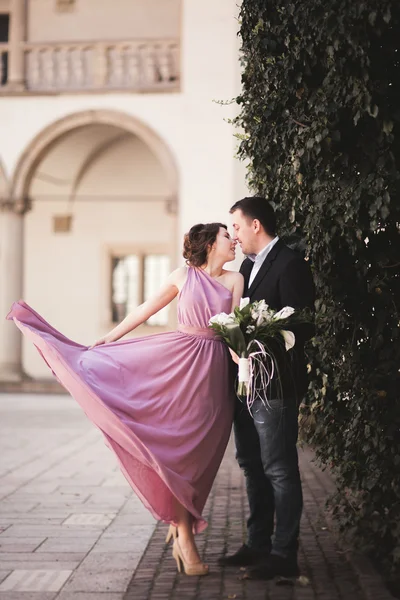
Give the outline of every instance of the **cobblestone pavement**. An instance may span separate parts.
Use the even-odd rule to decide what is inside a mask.
[[[218,555],[235,551],[243,541],[246,506],[243,479],[234,459],[232,443],[229,447],[206,507],[206,513],[210,526],[198,539],[200,551],[212,570],[208,577],[196,578],[177,574],[170,547],[165,546],[166,525],[156,523],[133,494],[119,471],[113,456],[104,444],[100,435],[68,396],[14,395],[2,394],[0,398],[0,600],[216,600],[225,599],[250,600],[391,600],[392,596],[386,590],[368,560],[340,547],[324,510],[325,499],[333,488],[329,474],[318,469],[309,450],[300,450],[305,505],[301,537],[300,565],[303,577],[298,581],[260,582],[242,579],[244,573],[237,569],[222,569],[217,566]]]

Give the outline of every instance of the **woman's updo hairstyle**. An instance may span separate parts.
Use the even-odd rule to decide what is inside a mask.
[[[194,267],[199,267],[205,264],[207,261],[209,250],[216,240],[220,227],[227,229],[227,226],[221,223],[209,223],[207,224],[200,224],[194,225],[184,237],[184,241],[183,256],[186,260],[187,264]]]

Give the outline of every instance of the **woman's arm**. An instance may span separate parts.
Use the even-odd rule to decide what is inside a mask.
[[[137,307],[132,311],[114,328],[107,334],[95,342],[90,348],[100,345],[114,342],[133,330],[146,321],[153,315],[169,304],[178,294],[184,283],[187,273],[187,267],[180,267],[170,274],[166,282],[155,296]]]
[[[242,297],[244,288],[244,276],[240,273],[235,273],[235,275],[232,293],[232,303],[231,312],[236,307],[240,305],[240,301]],[[229,348],[230,353],[233,361],[237,364],[239,363],[239,357],[233,350]]]
[[[244,278],[242,274],[234,272],[234,277],[232,293],[232,305],[231,310],[232,312],[236,306],[237,308],[240,304],[240,301],[242,297],[244,288]]]

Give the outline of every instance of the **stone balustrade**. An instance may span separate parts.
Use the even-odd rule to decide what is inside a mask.
[[[179,57],[179,44],[177,40],[165,39],[157,39],[147,40],[138,40],[111,42],[23,43],[25,90],[33,92],[69,92],[119,90],[129,90],[141,92],[162,91],[179,91],[180,80]],[[7,59],[3,60],[9,50],[7,44],[0,44],[0,50],[2,73],[7,71],[6,65]],[[7,79],[4,74],[0,84],[6,92]]]

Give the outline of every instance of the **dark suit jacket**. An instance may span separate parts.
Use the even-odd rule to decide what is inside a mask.
[[[244,297],[250,297],[251,302],[264,299],[269,306],[275,310],[288,306],[299,309],[308,308],[314,311],[315,290],[310,267],[300,254],[287,247],[280,238],[267,256],[249,289],[248,286],[249,277],[254,264],[248,257],[242,264],[240,270],[245,279]],[[295,346],[286,353],[283,344],[276,342],[271,347],[277,360],[279,374],[275,375],[271,388],[267,392],[267,396],[271,399],[281,396],[285,398],[296,398],[299,403],[307,390],[308,385],[304,345],[314,334],[314,324],[298,324],[292,327],[296,339]]]

